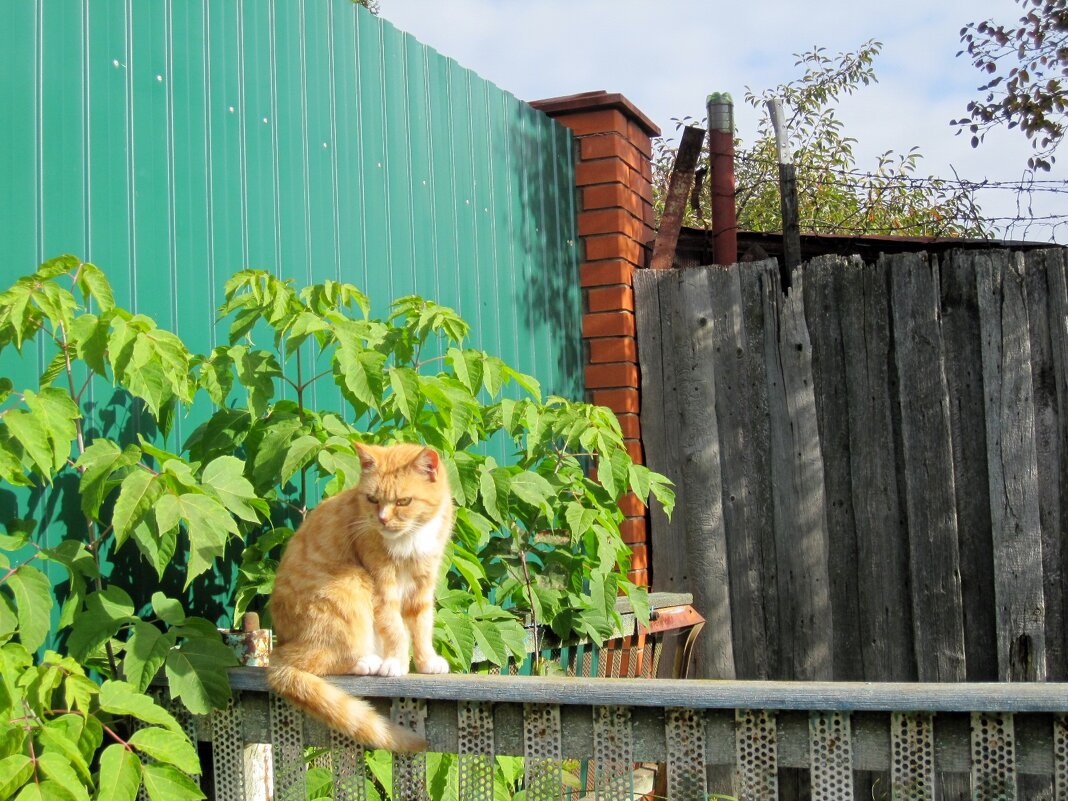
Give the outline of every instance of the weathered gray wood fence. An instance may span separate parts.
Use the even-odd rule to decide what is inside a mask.
[[[1003,251],[949,254],[940,261],[915,254],[885,257],[873,265],[836,257],[818,258],[795,270],[792,289],[783,297],[775,262],[637,273],[635,281],[642,388],[641,422],[647,462],[677,482],[679,504],[670,524],[654,509],[653,580],[658,590],[690,591],[708,622],[697,649],[698,675],[720,678],[897,681],[1063,680],[1068,677],[1065,601],[1068,549],[1062,545],[1068,506],[1068,306],[1063,249],[1016,254]]]

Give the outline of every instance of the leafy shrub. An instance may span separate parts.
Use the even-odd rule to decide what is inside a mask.
[[[177,578],[187,598],[192,581],[217,566],[235,541],[244,545],[233,603],[235,620],[270,594],[278,555],[311,503],[354,485],[360,475],[354,442],[421,441],[440,449],[458,507],[456,533],[441,580],[437,643],[457,669],[468,669],[477,650],[497,665],[524,652],[528,632],[604,639],[619,621],[613,602],[622,590],[642,615],[645,593],[626,579],[630,551],[620,538],[618,500],[628,491],[673,505],[668,480],[631,461],[611,411],[554,397],[542,400],[537,382],[483,351],[466,347],[467,324],[452,310],[414,296],[396,300],[386,320],[372,318],[368,299],[353,286],[331,281],[299,289],[264,272],[244,271],[227,281],[221,319],[229,322],[227,343],[199,356],[149,318],[117,307],[107,277],[95,266],[66,255],[45,264],[0,295],[0,351],[23,353],[26,343],[43,342],[54,354],[34,387],[16,389],[10,377],[0,377],[0,479],[76,516],[54,547],[34,523],[11,515],[0,543],[0,727],[0,798],[132,798],[143,783],[153,801],[202,797],[190,776],[200,771],[194,747],[172,716],[148,693],[155,679],[165,676],[172,695],[192,713],[205,713],[230,697],[224,669],[236,662],[211,620],[189,614],[184,603],[161,590]],[[87,391],[110,384],[138,427],[110,433],[99,404],[90,409]],[[173,453],[162,446],[180,413],[203,421]],[[141,576],[106,575],[109,561],[132,552],[144,566]],[[132,597],[153,571],[161,587],[141,603]],[[516,449],[514,463],[501,464],[488,453],[503,442]],[[309,400],[333,395],[336,409],[317,408]],[[50,575],[63,574],[56,609]]]

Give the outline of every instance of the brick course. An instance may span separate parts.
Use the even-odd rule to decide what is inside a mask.
[[[640,373],[637,361],[632,270],[645,266],[648,247],[654,237],[651,174],[651,137],[661,132],[622,95],[593,92],[532,103],[572,130],[579,144],[575,180],[580,193],[579,234],[583,239],[585,259],[579,270],[585,301],[582,335],[586,343],[587,363],[585,370],[586,387],[591,402],[609,407],[617,414],[628,452],[638,464],[643,460],[640,436]],[[629,493],[619,504],[625,515],[621,534],[632,549],[632,568],[628,577],[641,587],[649,584],[649,569],[646,509],[641,500]]]

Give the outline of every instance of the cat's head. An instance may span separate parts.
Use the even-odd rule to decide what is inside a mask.
[[[357,444],[362,471],[356,490],[368,524],[381,533],[387,542],[407,536],[431,520],[441,509],[446,498],[451,497],[438,452],[430,448],[408,444],[385,446]]]

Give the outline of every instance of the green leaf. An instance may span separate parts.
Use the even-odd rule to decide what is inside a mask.
[[[157,514],[168,519],[179,519],[184,520],[190,543],[190,549],[186,580],[186,586],[197,576],[206,571],[216,559],[224,553],[228,535],[237,536],[239,532],[231,515],[219,501],[207,495],[192,492],[179,495],[166,494],[158,501]]]
[[[449,650],[455,655],[456,664],[467,669],[472,663],[475,643],[472,623],[468,617],[461,612],[446,608],[441,608],[435,618],[435,628],[436,638],[449,646]]]
[[[248,522],[255,523],[260,522],[260,517],[253,505],[258,499],[252,485],[244,476],[244,461],[232,456],[220,456],[205,467],[202,476],[202,483],[210,487],[218,495],[226,509],[238,517]]]
[[[230,349],[230,354],[236,365],[238,379],[247,392],[247,403],[249,410],[254,417],[261,417],[266,413],[268,405],[275,392],[275,379],[281,376],[282,372],[274,356],[267,351],[251,351],[245,346],[235,346]]]
[[[197,774],[201,772],[200,762],[196,749],[184,732],[179,733],[156,727],[138,729],[130,738],[128,742],[158,762],[169,764],[188,774]]]
[[[157,514],[160,510],[156,507],[152,514],[134,528],[130,535],[141,553],[157,572],[158,577],[162,579],[165,570],[171,564],[177,549],[178,529],[177,522],[165,529],[160,527]]]
[[[472,631],[475,641],[485,657],[495,665],[502,666],[507,662],[509,653],[499,629],[496,621],[472,620]]]
[[[651,491],[653,495],[662,506],[666,515],[670,519],[674,509],[676,496],[672,488],[672,482],[665,477],[657,473],[653,473],[651,479]]]
[[[636,496],[644,502],[649,497],[651,480],[650,475],[651,471],[642,465],[632,464],[629,468],[629,481],[630,487]]]
[[[157,617],[171,625],[180,625],[184,623],[186,619],[186,615],[181,602],[175,599],[169,598],[162,593],[157,591],[152,596],[151,601],[153,610]]]
[[[565,520],[573,538],[581,537],[588,530],[598,515],[597,511],[584,506],[577,502],[570,502],[567,506],[565,512]]]
[[[119,494],[114,507],[112,520],[117,546],[121,546],[136,525],[140,523],[164,492],[164,486],[153,474],[144,469],[135,469],[122,481]]]
[[[85,313],[77,317],[73,322],[69,332],[75,346],[76,355],[88,365],[90,369],[100,375],[106,375],[107,369],[106,355],[107,351],[111,314],[100,317],[90,313]]]
[[[162,666],[175,641],[175,637],[165,635],[150,623],[138,619],[133,625],[133,634],[127,643],[123,664],[123,672],[127,681],[139,691],[145,691]]]
[[[234,653],[217,636],[213,638],[203,637],[192,638],[183,643],[180,648],[169,652],[166,661],[166,673],[172,694],[180,698],[189,710],[195,714],[207,714],[214,708],[222,707],[230,697],[230,688],[225,670],[238,664]]]
[[[12,603],[5,594],[0,593],[0,646],[12,638],[16,632],[18,621],[17,614]]]
[[[423,400],[419,387],[419,376],[413,369],[405,367],[391,367],[388,371],[390,382],[394,392],[397,408],[409,422],[415,422],[423,406]]]
[[[318,438],[309,434],[300,437],[293,441],[286,452],[285,459],[279,477],[279,483],[284,484],[297,472],[311,463],[322,448],[322,444]]]
[[[507,516],[507,491],[500,497],[498,491],[498,484],[491,471],[485,470],[480,473],[479,484],[483,505],[488,515],[499,523],[505,524]],[[502,505],[504,510],[502,514]]]
[[[91,656],[95,650],[117,634],[124,626],[135,620],[133,602],[121,588],[115,585],[110,585],[103,590],[90,594],[86,601],[86,610],[80,614],[76,615],[68,641],[68,648],[75,658],[83,662]]]
[[[89,796],[85,786],[69,763],[59,753],[47,751],[38,756],[38,767],[46,776],[60,786],[77,801],[88,801]]]
[[[14,801],[76,801],[76,799],[67,792],[63,786],[50,779],[25,785]]]
[[[146,765],[141,769],[145,788],[151,801],[197,801],[204,798],[203,791],[184,773],[180,772],[168,765]]]
[[[539,474],[528,471],[523,471],[512,476],[509,487],[511,493],[525,502],[535,507],[541,507],[551,498],[555,497],[555,492],[547,480]]]
[[[124,681],[116,680],[107,680],[101,686],[98,698],[101,710],[115,714],[131,716],[147,723],[161,726],[177,733],[181,733],[182,729],[175,718],[148,696],[138,691],[131,685]]]
[[[20,753],[0,759],[0,799],[10,798],[16,790],[33,776],[33,764],[28,757]]]
[[[473,350],[466,350],[462,351],[457,348],[450,348],[447,352],[446,361],[450,364],[457,379],[474,395],[478,393],[482,386],[483,374],[483,363],[485,359],[485,353]]]
[[[8,577],[7,586],[13,591],[19,626],[19,634],[22,645],[31,651],[37,650],[44,642],[50,628],[50,619],[53,602],[50,582],[44,574],[29,564],[23,564]]]
[[[90,263],[82,263],[78,269],[77,286],[82,292],[86,303],[90,297],[96,301],[98,308],[102,311],[108,311],[115,306],[114,294],[110,285],[102,270]]]
[[[79,747],[79,741],[83,726],[83,719],[75,715],[65,715],[58,719],[47,722],[37,733],[37,738],[44,749],[56,755],[75,772],[75,780],[88,784],[91,780],[88,762]]]
[[[137,756],[120,744],[116,743],[105,748],[100,757],[100,767],[97,793],[95,797],[95,801],[135,801],[141,782],[141,765]]]
[[[98,519],[100,508],[111,487],[109,479],[118,470],[136,464],[140,456],[140,450],[132,444],[122,451],[112,440],[98,438],[89,445],[78,458],[76,466],[83,471],[79,487],[82,511],[89,518]]]
[[[602,453],[598,463],[597,476],[600,483],[607,490],[615,501],[625,492],[629,478],[630,458],[626,451],[617,448],[612,450],[609,456]]]
[[[229,353],[229,348],[221,346],[215,348],[209,358],[200,365],[199,384],[205,389],[213,402],[218,406],[225,406],[227,398],[232,388],[234,380],[234,362]]]
[[[50,483],[52,479],[54,456],[48,431],[37,417],[22,409],[10,409],[2,419],[14,440],[20,445],[37,473]]]

